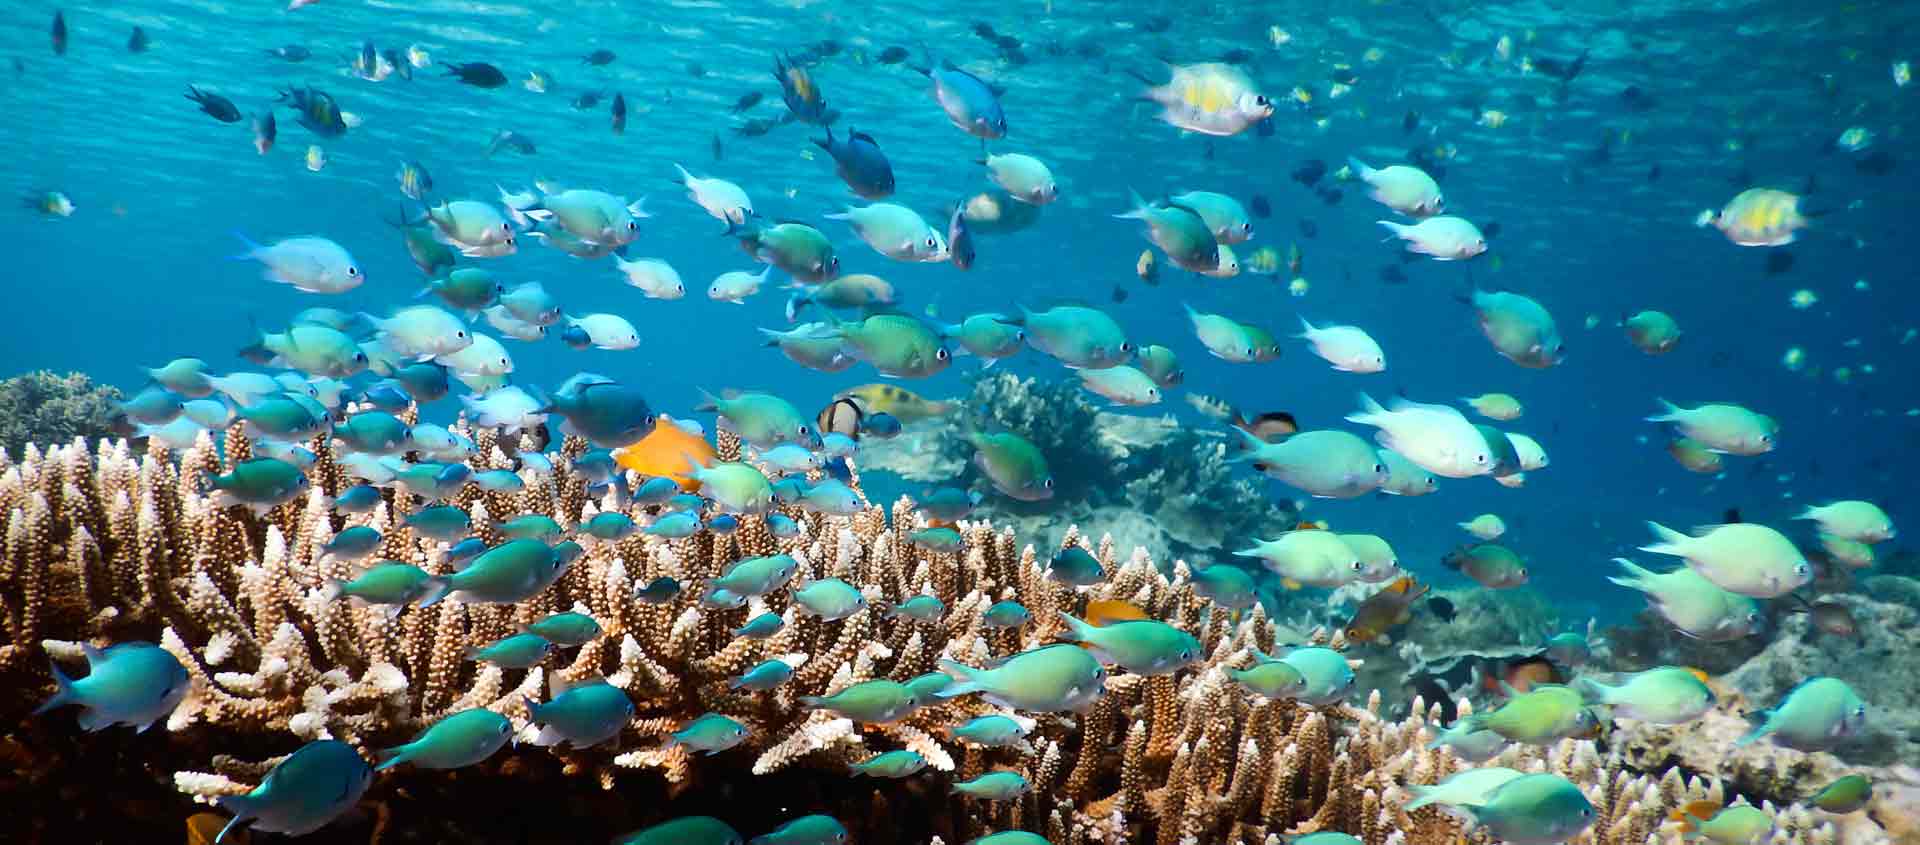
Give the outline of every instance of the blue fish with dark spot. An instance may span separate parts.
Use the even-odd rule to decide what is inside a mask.
[[[139,733],[171,713],[189,691],[190,682],[186,671],[172,654],[154,644],[142,642],[127,642],[114,645],[103,651],[89,644],[82,645],[89,668],[88,674],[77,680],[71,679],[54,663],[51,668],[57,692],[33,712],[37,715],[61,706],[72,704],[84,708],[78,720],[82,728],[90,732],[116,725],[134,726]]]
[[[216,798],[216,805],[235,815],[214,840],[217,845],[234,829],[249,826],[254,830],[298,836],[318,830],[355,806],[371,781],[373,770],[351,745],[338,740],[318,740],[301,747],[274,767],[256,788],[244,795],[233,795]]]
[[[895,179],[890,163],[875,140],[869,135],[849,129],[846,139],[837,142],[829,125],[826,140],[813,140],[814,144],[828,153],[835,161],[837,174],[855,195],[868,200],[880,200],[891,196],[895,190]]]

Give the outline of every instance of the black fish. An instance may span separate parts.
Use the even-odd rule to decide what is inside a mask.
[[[908,49],[896,45],[887,47],[877,55],[876,60],[879,64],[888,65],[897,64],[905,60],[910,55]]]
[[[1744,522],[1740,509],[1736,507],[1728,508],[1723,512],[1722,519],[1722,524],[1739,524]]]
[[[1795,258],[1791,253],[1780,251],[1775,251],[1767,254],[1764,266],[1765,275],[1778,275],[1788,271],[1795,265]]]
[[[1894,170],[1896,165],[1896,160],[1891,154],[1884,150],[1877,150],[1867,155],[1854,160],[1854,166],[1857,172],[1877,176],[1884,175]]]
[[[950,219],[948,230],[950,261],[957,269],[964,271],[972,267],[976,258],[976,251],[974,242],[964,216],[965,203],[961,202],[954,210]]]
[[[704,78],[707,72],[703,65],[698,62],[693,62],[689,61],[686,66],[686,72],[691,76],[695,78]]]
[[[1435,596],[1427,600],[1428,609],[1439,619],[1444,622],[1452,622],[1455,615],[1455,607],[1451,601],[1443,597]]]
[[[1650,111],[1656,104],[1653,99],[1637,86],[1629,86],[1619,94],[1623,104],[1631,111],[1638,112]]]
[[[1563,84],[1570,82],[1580,74],[1589,55],[1590,49],[1583,49],[1577,57],[1568,63],[1555,59],[1542,57],[1533,59],[1533,67],[1544,75],[1560,80]]]
[[[615,93],[611,107],[611,129],[616,134],[623,134],[625,129],[628,111],[623,94]]]
[[[991,42],[997,40],[999,36],[997,32],[992,25],[986,22],[976,21],[971,26],[971,30],[978,36],[983,39]]]
[[[201,91],[196,87],[190,86],[185,97],[199,104],[201,111],[224,123],[238,122],[243,117],[231,100],[217,94]]]
[[[1343,66],[1337,66],[1329,72],[1328,79],[1337,84],[1352,86],[1359,81],[1358,74],[1351,67]]]
[[[1441,709],[1440,717],[1443,724],[1452,722],[1459,716],[1456,702],[1432,676],[1421,675],[1409,682],[1411,690],[1429,706],[1437,704]],[[1447,620],[1451,619],[1451,604],[1442,598],[1435,597],[1429,601],[1430,606],[1434,602],[1443,603],[1449,608]]]
[[[128,51],[134,53],[142,53],[147,50],[150,42],[149,38],[142,27],[136,25],[131,32],[127,45]]]
[[[299,45],[290,44],[268,50],[269,54],[289,62],[300,62],[310,57],[311,53],[309,49]]]
[[[613,51],[604,48],[595,50],[582,57],[582,63],[597,66],[605,66],[616,60],[617,56]]]
[[[895,187],[894,175],[889,162],[872,136],[851,130],[844,141],[837,141],[828,126],[826,140],[813,139],[812,143],[828,153],[835,160],[837,174],[854,194],[868,200],[883,199],[893,194]]]
[[[1321,199],[1323,203],[1329,206],[1338,205],[1345,195],[1342,189],[1322,185],[1316,189],[1315,194]]]
[[[1221,56],[1221,62],[1231,64],[1245,64],[1253,61],[1256,54],[1251,50],[1246,48],[1233,48]]]
[[[752,91],[740,96],[731,108],[732,112],[736,114],[743,112],[761,102],[764,96],[763,92],[757,91]]]
[[[710,146],[712,158],[716,161],[722,160],[724,156],[724,151],[721,139],[718,133],[714,133],[711,137],[711,141]]]
[[[411,81],[413,77],[413,65],[395,48],[386,48],[381,54],[394,69],[395,74],[405,81]]]
[[[1327,173],[1326,163],[1320,160],[1314,159],[1303,162],[1291,172],[1290,177],[1295,181],[1305,186],[1312,187]]]
[[[51,35],[53,52],[57,55],[65,55],[68,43],[68,30],[63,13],[57,9],[52,20]]]
[[[1265,219],[1271,215],[1271,207],[1268,199],[1263,194],[1254,194],[1250,200],[1250,211],[1256,218]]]
[[[1403,284],[1408,281],[1408,277],[1402,268],[1396,265],[1386,265],[1379,272],[1380,281],[1387,284]]]
[[[604,91],[591,91],[584,92],[576,97],[571,104],[573,108],[582,110],[595,107],[600,100],[604,95]]]
[[[1647,182],[1657,182],[1660,178],[1662,174],[1662,168],[1658,163],[1651,165],[1646,175]]]
[[[1493,221],[1480,226],[1483,237],[1487,240],[1492,240],[1500,234],[1502,228],[1500,223]]]
[[[1144,31],[1150,33],[1161,33],[1166,31],[1170,28],[1172,21],[1170,17],[1164,16],[1153,16],[1141,22],[1140,27]]]
[[[838,41],[830,39],[819,41],[812,49],[815,54],[824,57],[831,57],[840,54],[842,47]]]
[[[1125,302],[1130,294],[1119,284],[1115,284],[1111,296],[1112,301],[1117,304]]]
[[[486,89],[498,88],[507,85],[508,79],[501,69],[491,64],[483,62],[474,62],[458,64],[442,62],[448,69],[448,75],[455,77],[462,83]]]
[[[1420,125],[1421,119],[1417,111],[1408,110],[1403,117],[1402,124],[1403,135],[1413,132]]]
[[[1303,236],[1310,239],[1317,237],[1318,231],[1317,223],[1308,218],[1300,218],[1297,224],[1299,230]]]

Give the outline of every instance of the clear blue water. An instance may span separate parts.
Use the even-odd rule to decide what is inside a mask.
[[[48,51],[49,5],[31,1],[0,15],[0,50],[17,62],[0,89],[0,180],[15,194],[60,189],[80,206],[68,220],[7,209],[9,330],[0,335],[0,370],[74,369],[134,389],[139,366],[191,354],[234,370],[252,318],[272,327],[307,305],[383,311],[410,300],[423,281],[379,215],[393,213],[399,160],[424,162],[442,196],[487,199],[539,177],[648,198],[653,214],[632,254],[671,260],[693,289],[684,301],[645,300],[607,261],[582,261],[533,245],[484,265],[508,282],[542,280],[572,312],[620,312],[642,329],[639,350],[574,352],[556,341],[512,345],[519,382],[550,386],[580,370],[643,384],[658,410],[688,412],[700,388],[771,388],[810,409],[842,387],[876,380],[866,366],[835,376],[804,371],[761,344],[755,326],[781,327],[785,292],[765,291],[742,307],[699,295],[718,272],[755,267],[671,181],[674,163],[741,183],[767,216],[815,220],[836,242],[846,270],[885,275],[915,313],[934,306],[942,318],[1071,298],[1107,306],[1135,340],[1169,344],[1184,358],[1187,387],[1253,411],[1289,409],[1309,427],[1340,426],[1358,391],[1440,402],[1493,390],[1514,393],[1529,409],[1512,427],[1537,436],[1554,460],[1521,490],[1456,480],[1429,498],[1314,503],[1309,515],[1388,536],[1425,574],[1445,578],[1431,562],[1463,537],[1452,524],[1488,510],[1504,516],[1540,587],[1570,606],[1638,607],[1638,596],[1596,584],[1607,559],[1645,541],[1644,518],[1681,526],[1716,521],[1725,507],[1780,526],[1804,502],[1840,497],[1882,501],[1900,521],[1920,437],[1911,331],[1919,321],[1907,207],[1917,185],[1907,148],[1920,87],[1896,88],[1889,68],[1911,50],[1917,4],[1653,3],[1340,4],[976,2],[960,13],[931,3],[495,3],[326,1],[289,13],[274,4],[149,1],[65,4],[73,41],[63,58]],[[902,201],[934,218],[941,205],[985,187],[977,141],[952,128],[912,69],[859,62],[891,45],[921,45],[1005,86],[1011,133],[993,149],[1033,153],[1050,162],[1064,195],[1031,230],[982,241],[976,270],[889,262],[821,216],[851,199],[800,123],[741,138],[727,107],[748,90],[769,95],[750,116],[780,113],[771,57],[826,39],[843,48],[812,70],[845,126],[873,133],[893,161]],[[1144,288],[1131,271],[1145,240],[1121,212],[1130,186],[1147,194],[1205,188],[1272,203],[1251,247],[1301,245],[1310,292],[1296,299],[1277,278],[1202,279],[1174,271]],[[1392,162],[1445,145],[1449,209],[1502,227],[1489,256],[1463,264],[1408,263],[1406,284],[1382,284],[1379,269],[1401,264],[1372,221],[1388,216],[1349,184],[1342,203],[1328,207],[1286,175],[1303,160]],[[1272,137],[1186,137],[1154,119],[1127,70],[1158,74],[1156,55],[1195,62],[1246,48],[1249,74],[1272,97],[1302,85],[1317,95],[1312,112],[1281,106]],[[1179,310],[1183,302],[1290,333],[1298,316],[1362,325],[1386,346],[1390,370],[1370,377],[1332,372],[1296,341],[1277,363],[1237,366],[1206,357]],[[1731,458],[1721,479],[1685,473],[1662,450],[1654,399],[1738,401],[1779,419],[1781,448],[1762,458]],[[1736,247],[1691,218],[1753,184],[1798,190],[1811,174],[1829,214],[1791,248],[1792,269],[1766,275],[1766,250]],[[1495,355],[1454,297],[1475,283],[1533,294],[1551,309],[1568,341],[1568,360],[1549,371],[1524,370]],[[262,281],[251,264],[231,261],[237,229],[256,239],[323,234],[354,252],[369,282],[344,296],[319,297]],[[281,112],[279,146],[256,156],[245,124],[220,125],[181,97],[189,84],[219,91],[256,114],[286,85],[322,87],[365,122],[340,140],[315,139]],[[383,47],[425,46],[436,60],[495,62],[514,82],[491,92],[457,84],[430,68],[375,84],[349,76],[345,62],[365,38]],[[1628,346],[1614,320],[1641,307],[1671,312],[1687,334],[1673,354],[1653,359]],[[623,136],[608,131],[606,110],[569,107],[577,93],[623,91],[634,112]],[[1569,58],[1590,48],[1586,71],[1567,86],[1518,66],[1523,57]],[[976,362],[965,358],[945,374],[908,386],[929,396],[959,395]],[[978,20],[1022,41],[1027,63],[1015,66],[969,29]],[[483,155],[499,128],[532,137],[537,155]],[[1031,351],[1002,366],[1048,380],[1072,375]],[[1863,153],[1822,152],[1856,124],[1878,139]],[[1329,74],[1344,63],[1359,77],[1347,95],[1329,100]],[[265,52],[288,42],[312,49],[312,59],[292,65]],[[314,174],[300,160],[308,143],[321,143],[331,163]],[[1791,373],[1779,361],[1789,345],[1806,348],[1808,371]],[[1862,173],[1856,165],[1876,151],[1892,155],[1891,173]],[[606,68],[583,66],[579,56],[601,46],[620,55]],[[546,95],[519,86],[537,67],[556,80]],[[123,48],[135,23],[153,38],[143,55]],[[1158,410],[1207,426],[1177,395]],[[1806,311],[1787,302],[1802,287],[1820,296]],[[1631,85],[1652,99],[1644,111],[1620,96]],[[1502,34],[1515,39],[1511,62],[1492,55]],[[1487,107],[1510,115],[1499,129],[1478,122]],[[1268,27],[1284,27],[1292,41],[1274,47]],[[1593,153],[1611,133],[1609,161]]]

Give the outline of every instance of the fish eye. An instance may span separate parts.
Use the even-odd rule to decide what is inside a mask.
[[[1357,572],[1362,570],[1364,565],[1361,561],[1357,560],[1351,561],[1350,567],[1352,570]]]
[[[936,350],[935,356],[937,360],[944,361],[948,360],[951,354],[943,347]]]
[[[1487,455],[1483,454],[1475,455],[1475,463],[1483,465],[1487,463],[1488,459]]]
[[[347,275],[350,277],[357,277],[359,272],[357,267],[349,266],[347,269]]]
[[[459,330],[461,331],[456,331],[455,335],[456,339],[463,339],[467,337],[467,333],[463,330]]]
[[[1254,99],[1256,106],[1262,106],[1262,107],[1270,105],[1269,100],[1263,95],[1256,95]]]
[[[937,239],[930,237],[924,242],[929,249],[937,247]]]
[[[1044,488],[1048,489],[1052,489],[1054,486],[1054,480],[1051,478],[1047,478],[1043,483]]]
[[[637,231],[637,222],[630,221],[626,224],[628,231]]]
[[[1373,467],[1373,472],[1378,473],[1382,473],[1386,471],[1386,469],[1383,464],[1376,463]]]

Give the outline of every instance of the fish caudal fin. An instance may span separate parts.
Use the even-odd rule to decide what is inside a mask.
[[[72,679],[65,674],[56,663],[50,663],[50,670],[57,688],[55,693],[33,711],[33,715],[38,715],[65,704],[76,702],[75,694],[72,686]]]
[[[417,607],[424,608],[434,605],[446,597],[452,590],[452,584],[448,578],[440,576],[435,576],[428,579],[427,587]]]
[[[1685,548],[1692,538],[1682,533],[1655,522],[1650,521],[1646,523],[1660,541],[1650,545],[1640,547],[1640,550],[1652,553],[1682,556]]]
[[[984,687],[979,679],[979,670],[951,660],[942,659],[938,662],[941,670],[957,679],[935,694],[942,699],[953,698],[970,693],[981,691]]]

